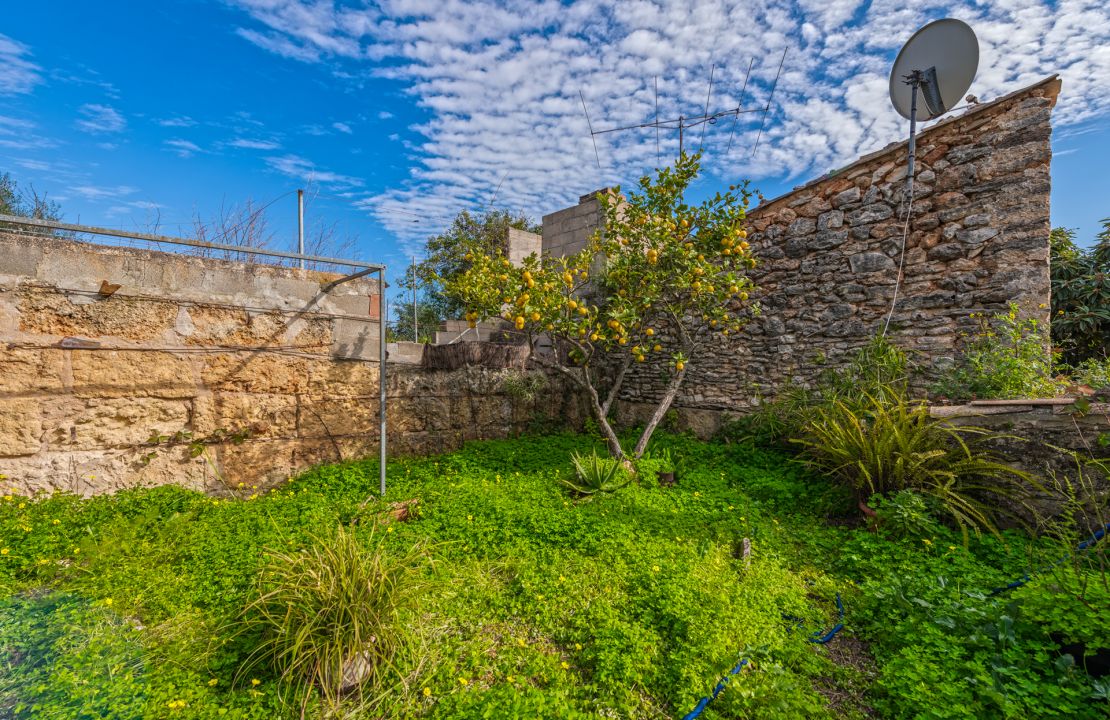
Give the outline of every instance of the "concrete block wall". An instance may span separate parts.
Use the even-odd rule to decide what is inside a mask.
[[[542,216],[542,251],[555,256],[564,256],[578,252],[584,248],[588,239],[599,226],[602,220],[597,195],[605,190],[594,191],[580,197],[579,204]]]
[[[509,227],[506,244],[507,248],[506,254],[511,263],[520,266],[525,258],[532,254],[540,255],[542,248],[542,237],[538,234]]]

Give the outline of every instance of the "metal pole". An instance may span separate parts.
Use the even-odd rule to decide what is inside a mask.
[[[305,251],[304,242],[304,193],[303,189],[297,189],[298,207],[298,253],[303,255]],[[300,267],[303,271],[305,267],[305,262],[303,258],[300,261]]]
[[[684,117],[680,115],[678,129],[679,129],[680,151],[680,158],[683,154],[684,132]]]
[[[417,295],[416,280],[416,259],[413,255],[412,273],[413,291],[413,309],[414,331],[414,342],[419,342],[418,327]]]
[[[386,491],[386,470],[387,440],[386,423],[387,419],[386,380],[386,313],[387,307],[385,293],[385,272],[383,267],[379,272],[379,310],[380,314],[379,335],[379,352],[380,418],[380,494],[384,498]]]
[[[922,79],[922,74],[918,71],[914,71],[911,76],[911,102],[910,125],[910,135],[908,145],[907,191],[911,194],[906,200],[912,208],[912,190],[915,165],[916,135],[916,121],[917,99],[919,85]]]

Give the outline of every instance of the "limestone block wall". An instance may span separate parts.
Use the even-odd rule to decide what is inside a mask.
[[[907,145],[899,142],[753,209],[749,214],[751,241],[760,264],[753,274],[762,313],[741,333],[717,338],[701,358],[691,363],[679,407],[743,411],[791,379],[806,385],[827,368],[840,365],[882,327],[891,306],[902,261],[902,282],[889,334],[928,370],[936,371],[954,358],[961,332],[972,328],[971,313],[1000,311],[1011,301],[1020,303],[1026,312],[1047,320],[1050,295],[1049,271],[1051,115],[1061,84],[1055,76],[934,125],[918,135],[913,214],[902,259],[903,216],[899,211],[905,189]],[[580,225],[597,221],[596,202],[590,194],[579,206],[544,217],[544,250],[557,254],[590,231]],[[657,372],[634,364],[623,399],[633,405],[656,398],[661,386]]]
[[[379,416],[377,282],[360,279],[320,292],[336,275],[75,242],[0,234],[0,474],[20,491],[61,490],[90,494],[135,486],[174,483],[214,492],[272,484],[314,464],[377,454]],[[446,450],[466,439],[503,436],[524,428],[533,418],[534,408],[511,397],[499,372],[473,369],[437,373],[390,363],[387,375],[389,443],[393,454]],[[564,410],[544,403],[549,414]]]

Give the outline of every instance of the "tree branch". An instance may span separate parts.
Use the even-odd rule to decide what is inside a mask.
[[[605,401],[601,406],[602,413],[607,416],[620,390],[626,373],[632,362],[632,355],[626,355],[610,388]]]

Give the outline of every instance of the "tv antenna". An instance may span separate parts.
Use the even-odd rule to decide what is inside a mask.
[[[885,335],[895,308],[901,279],[910,219],[912,214],[917,122],[935,119],[952,109],[968,90],[976,74],[979,58],[979,47],[974,31],[964,22],[950,17],[929,23],[914,33],[901,49],[892,68],[889,81],[889,94],[894,109],[910,122],[909,133],[906,188],[903,200],[906,204],[905,221],[894,298],[883,329]],[[924,101],[924,108],[918,102],[919,94]]]
[[[704,141],[705,127],[716,124],[719,119],[730,117],[734,119],[732,133],[735,134],[735,125],[740,115],[762,112],[759,136],[752,152],[757,148],[778,83],[787,51],[784,49],[767,101],[764,106],[748,109],[743,106],[744,97],[754,62],[754,57],[748,67],[737,106],[726,110],[709,113],[709,102],[712,95],[715,66],[711,66],[710,77],[705,107],[702,114],[691,116],[680,115],[678,118],[660,119],[658,111],[658,88],[657,77],[655,83],[655,117],[653,121],[617,127],[594,130],[581,89],[580,97],[589,128],[599,170],[602,169],[595,136],[625,131],[652,128],[656,130],[657,157],[659,153],[659,130],[678,130],[680,155],[684,150],[686,132],[693,128],[702,127],[701,139],[698,146]],[[727,152],[731,149],[732,134],[730,134],[729,145]]]

